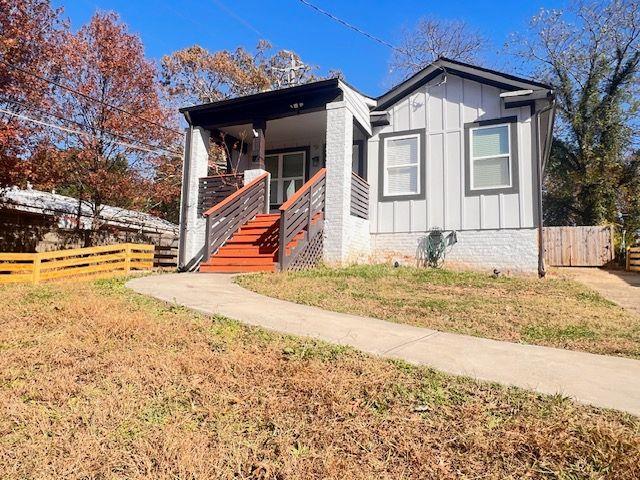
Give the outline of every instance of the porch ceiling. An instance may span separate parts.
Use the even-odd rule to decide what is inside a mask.
[[[268,121],[265,133],[265,139],[268,146],[272,144],[284,144],[298,140],[306,140],[320,136],[324,137],[326,130],[326,110],[322,110]],[[243,139],[246,141],[253,138],[252,133],[252,125],[245,122],[245,124],[236,125],[220,128],[224,132],[231,135],[236,138]]]

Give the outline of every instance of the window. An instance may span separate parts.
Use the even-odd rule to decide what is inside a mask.
[[[395,134],[391,136],[381,136],[382,146],[382,192],[384,197],[410,197],[419,196],[422,192],[421,172],[422,150],[423,139],[421,133],[411,133],[407,134]]]
[[[466,143],[467,150],[466,191],[467,195],[475,195],[501,193],[512,193],[517,191],[517,130],[515,117],[478,122],[466,125],[467,134]]]

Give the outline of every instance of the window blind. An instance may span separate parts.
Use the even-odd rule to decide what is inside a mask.
[[[410,138],[388,139],[385,150],[386,195],[391,195],[414,194],[419,192],[418,180],[419,170],[418,137],[412,137]]]

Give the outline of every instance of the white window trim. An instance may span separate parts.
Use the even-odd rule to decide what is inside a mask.
[[[511,188],[513,185],[513,166],[512,155],[511,132],[511,123],[501,123],[495,124],[469,128],[470,170],[470,178],[469,180],[470,190],[475,191],[490,190],[502,188]],[[491,128],[501,127],[503,126],[507,126],[508,147],[508,155],[495,155],[474,157],[473,152],[473,137],[474,131]],[[508,156],[509,180],[509,184],[500,184],[489,186],[479,187],[475,187],[474,182],[474,165],[476,160],[479,160],[495,158],[503,158]]]
[[[421,136],[418,132],[414,134],[391,136],[384,138],[384,146],[383,173],[383,195],[386,197],[396,197],[410,195],[421,195],[421,183],[420,179],[421,171]],[[409,138],[417,138],[417,157],[415,163],[387,166],[388,141],[394,141]],[[388,193],[388,170],[409,167],[413,167],[417,166],[417,191],[410,191],[394,193]]]

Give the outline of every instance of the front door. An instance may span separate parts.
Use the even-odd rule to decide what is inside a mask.
[[[271,209],[277,208],[294,194],[304,183],[305,175],[306,153],[303,149],[299,151],[290,151],[279,153],[270,153],[265,156],[265,166],[267,171],[271,174],[270,195]]]

